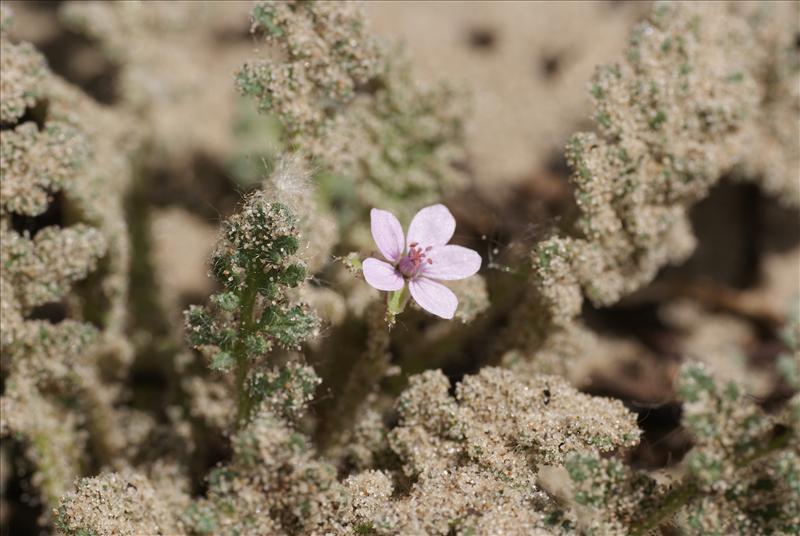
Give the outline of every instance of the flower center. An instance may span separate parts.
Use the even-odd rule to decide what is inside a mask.
[[[398,268],[403,275],[407,278],[412,278],[418,275],[423,269],[425,264],[433,264],[433,260],[425,256],[433,247],[428,245],[424,250],[418,246],[418,242],[410,243],[407,253],[399,260]]]

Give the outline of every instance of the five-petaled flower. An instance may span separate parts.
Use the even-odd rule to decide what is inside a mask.
[[[407,280],[411,295],[420,306],[431,313],[446,319],[452,319],[459,300],[449,288],[433,280],[458,280],[475,274],[481,266],[481,257],[476,251],[460,246],[447,244],[454,234],[456,222],[449,210],[442,203],[422,208],[411,220],[406,238],[398,219],[389,212],[377,209],[371,210],[371,229],[374,240],[386,262],[373,258],[363,260],[363,271],[366,281],[376,289],[386,291],[397,291],[402,289]]]

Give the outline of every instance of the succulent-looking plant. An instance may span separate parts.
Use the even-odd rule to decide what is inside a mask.
[[[214,535],[314,536],[328,534],[479,536],[645,536],[664,529],[692,536],[797,534],[800,523],[800,321],[781,333],[783,314],[752,314],[752,303],[735,314],[759,340],[750,347],[727,329],[725,351],[687,340],[710,324],[705,311],[676,326],[671,298],[657,304],[659,320],[673,329],[678,344],[652,352],[676,380],[647,384],[629,397],[623,385],[645,377],[641,369],[613,378],[612,398],[589,395],[565,378],[585,355],[616,375],[605,355],[610,348],[650,353],[639,341],[593,334],[580,323],[584,298],[602,309],[647,284],[663,266],[682,262],[695,246],[687,212],[724,176],[756,179],[763,191],[798,206],[796,115],[800,109],[796,34],[799,3],[658,3],[647,21],[635,29],[626,60],[600,69],[591,86],[599,132],[574,136],[567,148],[577,209],[558,234],[537,243],[527,283],[509,272],[490,278],[493,308],[470,326],[414,318],[393,332],[385,324],[412,298],[439,318],[473,318],[488,307],[486,280],[475,274],[483,263],[477,252],[449,244],[456,222],[440,201],[464,183],[465,175],[487,180],[462,153],[464,115],[452,90],[420,86],[405,59],[370,34],[356,2],[257,2],[252,11],[252,29],[268,37],[270,60],[248,63],[237,76],[238,88],[281,124],[285,152],[262,190],[246,197],[240,211],[225,221],[210,266],[219,284],[207,304],[186,311],[186,335],[196,354],[179,346],[179,326],[163,322],[172,343],[162,351],[157,331],[132,327],[144,314],[128,300],[129,271],[155,272],[136,243],[137,230],[147,227],[127,191],[132,178],[154,176],[151,168],[185,170],[199,148],[222,132],[214,119],[225,99],[207,87],[191,57],[229,41],[251,48],[217,13],[244,13],[247,3],[68,2],[60,13],[97,40],[115,70],[116,102],[103,108],[53,75],[34,46],[9,42],[5,1],[0,8],[0,146],[0,410],[0,525],[28,478],[46,513],[41,518],[63,536]],[[706,366],[687,362],[676,375],[678,355],[740,357],[750,351],[762,374],[774,382],[765,399],[744,385],[715,378]],[[382,258],[353,261],[372,288],[329,263],[331,256],[368,243],[366,213],[375,205],[370,229]],[[666,393],[671,420],[665,440],[651,441],[655,418],[632,410],[645,390]],[[162,360],[169,403],[154,409],[143,362]],[[311,309],[326,301],[337,305],[328,338],[311,342],[322,323]],[[320,377],[298,352],[305,345],[314,366],[343,370]],[[495,368],[495,346],[515,349]],[[650,466],[654,450],[668,458],[663,469]],[[592,393],[605,392],[604,378],[593,377]],[[422,207],[405,235],[400,224]],[[508,43],[481,29],[481,41]],[[205,107],[204,129],[192,128]],[[630,369],[648,368],[639,354]],[[375,288],[393,293],[377,301]],[[754,369],[734,363],[736,374]],[[600,309],[591,320],[612,316]]]
[[[257,100],[260,111],[274,114],[282,125],[288,148],[307,157],[325,172],[334,173],[327,188],[330,192],[353,186],[355,199],[347,199],[359,217],[371,206],[382,206],[406,216],[466,183],[465,173],[455,164],[464,160],[465,112],[464,100],[450,85],[423,85],[413,76],[410,63],[398,47],[391,47],[372,32],[359,5],[347,2],[259,1],[252,11],[252,32],[264,38],[275,54],[247,62],[237,74],[237,85],[241,93]]]
[[[746,397],[740,386],[732,382],[721,385],[702,364],[690,362],[682,366],[677,389],[684,401],[682,423],[696,442],[683,461],[679,478],[672,483],[658,482],[646,473],[635,471],[618,459],[603,457],[593,450],[577,450],[566,456],[565,466],[572,483],[572,499],[577,505],[571,514],[576,524],[589,534],[644,535],[664,524],[678,525],[686,534],[699,535],[747,534],[759,535],[796,533],[800,516],[800,496],[797,492],[800,479],[800,453],[797,448],[798,432],[797,396],[788,405],[787,411],[776,417],[767,415]]]
[[[127,317],[129,243],[122,205],[132,178],[131,158],[138,142],[126,115],[103,107],[50,71],[44,56],[32,44],[11,42],[12,18],[4,2],[0,30],[0,352],[0,436],[3,450],[14,447],[22,454],[13,463],[30,469],[32,486],[29,495],[46,506],[41,521],[49,521],[49,510],[70,487],[74,479],[87,473],[93,465],[108,464],[123,459],[124,435],[116,408],[121,382],[132,360],[131,345],[124,332]]]
[[[207,357],[211,368],[223,372],[234,372],[237,403],[237,420],[241,425],[262,401],[264,391],[251,371],[257,372],[267,366],[266,357],[275,349],[297,349],[303,341],[315,334],[319,326],[318,317],[303,304],[293,303],[288,290],[297,286],[306,279],[305,263],[296,255],[300,246],[297,219],[285,205],[269,202],[263,192],[255,192],[246,201],[241,211],[224,223],[221,238],[211,260],[212,273],[224,288],[223,292],[212,295],[208,306],[192,306],[185,312],[188,342]]]
[[[760,170],[747,176],[788,205],[800,206],[796,175],[797,143],[780,145],[781,135],[768,142],[782,161],[773,165],[755,165],[750,145],[762,123],[785,123],[768,119],[777,106],[797,110],[797,61],[784,55],[794,31],[784,21],[786,9],[796,20],[798,4],[722,2],[659,2],[633,32],[625,59],[617,63],[599,66],[590,86],[597,132],[578,133],[570,139],[565,150],[578,211],[565,230],[537,243],[530,255],[533,267],[531,286],[507,338],[520,351],[506,355],[527,355],[530,362],[540,361],[553,338],[581,328],[580,315],[586,298],[596,307],[607,307],[651,282],[662,267],[684,263],[697,246],[689,218],[689,208],[703,199],[722,178],[744,168]],[[581,352],[565,352],[564,360],[581,359]],[[771,54],[779,42],[780,53]],[[794,89],[786,91],[790,80]]]

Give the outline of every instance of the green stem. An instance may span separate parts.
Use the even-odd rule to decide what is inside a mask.
[[[647,533],[673,517],[677,512],[692,500],[699,493],[699,489],[697,485],[693,480],[689,480],[666,495],[658,509],[652,516],[638,526],[634,526],[629,534],[632,536],[639,536]]]
[[[702,492],[697,484],[691,477],[683,484],[666,495],[656,512],[646,520],[633,526],[630,533],[631,536],[641,536],[656,528],[673,517],[678,511],[696,498]],[[793,433],[791,429],[787,429],[765,441],[764,445],[745,458],[734,464],[738,468],[743,468],[773,452],[779,450],[788,445]]]
[[[233,356],[236,362],[236,379],[235,384],[237,400],[237,416],[236,420],[237,428],[241,428],[246,422],[251,409],[251,399],[245,385],[250,367],[250,363],[247,355],[246,338],[254,332],[256,325],[253,315],[257,294],[257,285],[254,276],[248,276],[242,295],[239,312],[239,328],[236,343],[233,350]]]

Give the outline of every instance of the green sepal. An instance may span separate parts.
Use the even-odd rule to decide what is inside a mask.
[[[408,301],[408,292],[406,286],[403,286],[400,290],[394,291],[389,295],[388,308],[388,314],[395,316],[403,312]]]

